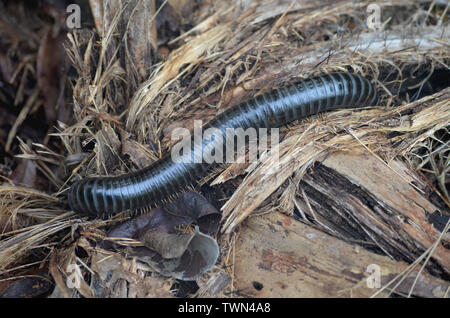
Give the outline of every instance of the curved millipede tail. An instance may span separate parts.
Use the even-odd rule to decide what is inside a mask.
[[[295,120],[319,113],[345,107],[356,108],[363,106],[375,106],[379,100],[376,88],[366,79],[358,75],[347,73],[333,73],[317,77],[307,79],[295,85],[278,89],[237,105],[224,111],[203,127],[203,131],[209,128],[216,128],[225,135],[226,128],[277,128]],[[94,177],[84,179],[73,184],[68,194],[70,208],[80,214],[96,217],[104,216],[108,217],[126,210],[144,212],[157,204],[171,199],[176,194],[194,184],[207,175],[210,170],[219,167],[221,163],[191,162],[174,162],[169,154],[150,166],[138,171],[114,177]],[[201,147],[214,146],[215,140],[202,140]],[[191,141],[191,152],[194,153],[194,148],[200,146]]]

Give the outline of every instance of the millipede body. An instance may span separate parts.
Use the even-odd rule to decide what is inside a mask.
[[[305,117],[322,112],[344,107],[355,108],[363,106],[376,105],[378,98],[376,88],[366,79],[350,73],[333,73],[304,80],[297,84],[292,86],[280,88],[268,93],[262,94],[255,98],[239,104],[222,112],[211,121],[202,127],[205,130],[212,127],[222,132],[229,128],[275,128]],[[218,164],[203,162],[186,162],[174,161],[169,154],[146,168],[123,175],[110,177],[91,177],[75,182],[69,191],[68,199],[71,209],[80,214],[96,217],[111,216],[119,212],[127,210],[136,211],[144,211],[149,208],[172,197],[207,175]],[[215,140],[202,140],[202,144],[191,143],[193,154],[196,147],[203,147],[210,146]]]

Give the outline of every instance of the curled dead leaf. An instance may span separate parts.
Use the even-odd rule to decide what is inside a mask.
[[[177,199],[170,203],[152,210],[147,214],[142,215],[120,224],[111,229],[108,233],[109,237],[133,238],[142,241],[146,247],[128,247],[127,257],[136,257],[140,261],[145,263],[163,275],[185,280],[193,280],[211,268],[217,261],[219,254],[219,248],[215,239],[210,235],[218,230],[220,214],[203,196],[194,192],[187,192],[181,194]],[[175,226],[197,223],[195,232],[190,234],[181,234],[172,232]],[[110,247],[109,243],[104,243],[104,247]]]

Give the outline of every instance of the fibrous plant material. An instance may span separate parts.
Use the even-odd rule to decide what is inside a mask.
[[[174,280],[159,277],[149,266],[101,248],[101,242],[108,239],[107,228],[128,218],[120,214],[109,220],[85,220],[70,212],[65,199],[68,188],[77,180],[91,176],[118,175],[139,169],[159,160],[177,142],[170,137],[177,126],[192,129],[194,119],[207,122],[228,108],[269,91],[321,74],[348,72],[373,79],[383,97],[378,106],[356,111],[343,110],[297,122],[281,130],[280,162],[271,161],[270,152],[251,165],[234,164],[205,178],[201,191],[223,214],[221,227],[216,235],[222,253],[217,265],[198,280],[200,296],[236,296],[244,288],[249,288],[251,296],[265,295],[275,278],[283,283],[272,287],[278,297],[290,289],[289,274],[304,279],[314,274],[312,268],[327,269],[319,260],[336,263],[339,258],[294,259],[294,263],[276,262],[288,239],[302,235],[289,232],[300,221],[303,229],[328,238],[321,243],[304,246],[324,250],[332,240],[345,251],[360,249],[366,258],[348,257],[348,268],[358,269],[358,277],[348,272],[336,274],[334,294],[320,288],[329,278],[308,281],[311,294],[324,296],[351,295],[352,285],[365,280],[362,276],[368,262],[377,261],[389,268],[386,284],[378,295],[389,295],[392,290],[402,296],[442,297],[447,292],[441,279],[448,279],[448,234],[444,233],[448,215],[448,153],[449,93],[448,89],[449,53],[448,6],[441,1],[377,1],[381,23],[374,29],[369,24],[368,1],[293,1],[287,0],[235,1],[198,1],[193,7],[189,1],[139,1],[150,10],[141,12],[136,1],[91,1],[91,6],[101,5],[101,15],[93,13],[97,29],[83,28],[68,31],[64,45],[69,64],[63,104],[73,109],[73,114],[48,114],[61,121],[37,128],[49,109],[41,95],[46,79],[37,89],[36,66],[39,46],[45,52],[44,34],[57,22],[47,13],[27,19],[6,9],[0,11],[0,106],[4,120],[0,120],[0,146],[5,158],[0,170],[5,177],[0,194],[0,256],[1,280],[28,274],[27,269],[37,265],[49,270],[57,286],[53,296],[170,296]],[[245,246],[239,236],[251,247],[255,223],[269,231],[271,223],[280,233],[271,237],[274,248],[250,259],[242,251]],[[80,277],[106,277],[113,272],[114,282],[101,289],[86,284],[73,289],[66,288],[67,265],[76,264]],[[264,282],[253,279],[254,271],[245,272],[245,264],[261,262],[263,270],[281,270]],[[118,238],[115,243],[129,246],[141,246],[139,240]],[[58,94],[54,90],[43,96],[53,101]],[[354,295],[369,296],[374,294],[355,289]],[[397,289],[395,276],[405,277]],[[54,67],[42,58],[40,67]],[[16,165],[16,156],[27,161]],[[102,283],[106,280],[94,278],[91,282]],[[94,260],[108,265],[98,267]],[[140,26],[132,21],[146,21]],[[188,226],[177,230],[193,230]]]
[[[418,266],[410,269],[407,263],[395,261],[385,256],[377,255],[293,220],[288,216],[278,213],[273,213],[255,218],[251,218],[240,233],[235,245],[234,291],[240,295],[248,297],[316,297],[353,297],[358,298],[374,296],[385,297],[391,294],[404,296],[411,292],[415,296],[438,298],[444,297],[450,286],[448,282],[436,278],[427,273],[420,274]]]

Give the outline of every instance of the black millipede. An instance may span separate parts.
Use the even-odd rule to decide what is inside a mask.
[[[204,131],[212,126],[224,132],[226,128],[277,128],[296,120],[325,111],[330,111],[339,108],[355,108],[363,106],[375,106],[378,101],[378,95],[375,87],[366,79],[360,76],[349,73],[333,73],[303,80],[294,86],[283,87],[261,95],[223,111],[203,127]],[[75,182],[71,187],[68,194],[68,199],[71,209],[78,213],[95,217],[111,216],[123,211],[128,210],[137,212],[146,210],[159,203],[174,197],[179,192],[196,183],[208,174],[217,164],[204,162],[175,162],[169,154],[144,169],[122,175],[110,177],[91,177]],[[214,140],[202,140],[202,148],[212,143]],[[192,143],[192,147],[196,147],[196,143]]]

